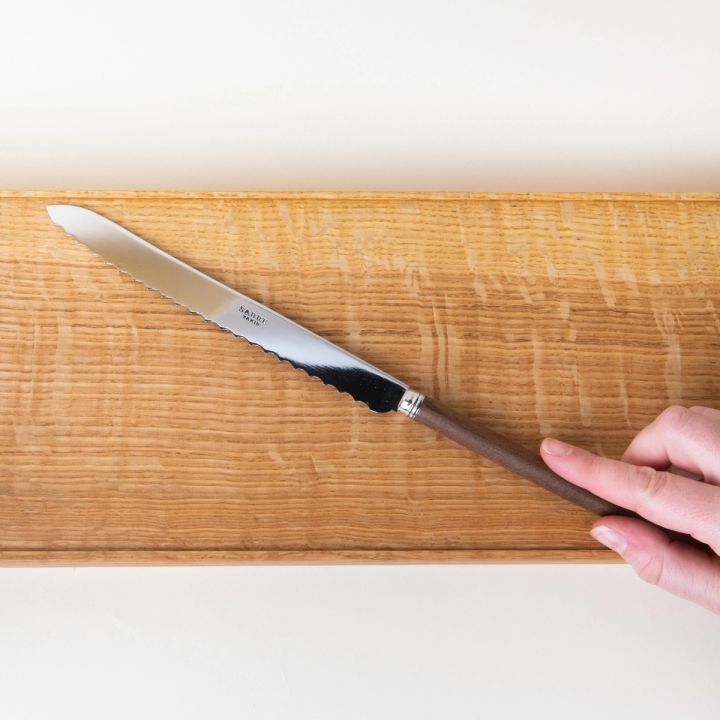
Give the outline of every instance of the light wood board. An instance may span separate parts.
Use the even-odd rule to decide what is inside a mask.
[[[587,535],[593,517],[396,414],[376,415],[360,404],[178,307],[114,270],[52,224],[43,209],[50,202],[71,202],[97,210],[180,258],[342,345],[443,403],[533,448],[548,433],[616,457],[639,429],[670,403],[720,405],[720,321],[715,303],[720,295],[720,195],[250,193],[2,193],[0,200],[0,563],[105,563],[387,561],[564,561],[613,559]]]

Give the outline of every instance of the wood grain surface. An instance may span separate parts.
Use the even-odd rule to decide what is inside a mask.
[[[0,563],[95,563],[550,560],[612,559],[587,533],[594,517],[395,413],[380,416],[137,284],[104,263],[50,222],[43,208],[50,202],[71,202],[97,210],[189,263],[313,329],[454,409],[534,449],[548,433],[616,457],[637,431],[670,403],[720,405],[720,320],[715,303],[720,291],[720,195],[204,193],[5,193],[0,201]]]

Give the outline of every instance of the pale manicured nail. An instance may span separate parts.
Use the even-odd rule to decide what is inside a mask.
[[[601,525],[594,528],[590,531],[591,536],[604,545],[617,553],[622,554],[625,550],[627,546],[627,542],[624,536],[620,533],[606,526]]]
[[[545,438],[542,443],[542,449],[547,453],[553,455],[568,455],[573,451],[573,446],[553,438]]]

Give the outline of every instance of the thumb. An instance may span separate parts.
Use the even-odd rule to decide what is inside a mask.
[[[707,555],[700,550],[680,541],[671,540],[662,530],[639,519],[620,517],[605,517],[594,524],[591,534],[598,541],[620,554],[643,580],[660,587],[678,596],[692,601],[720,615],[720,557]]]

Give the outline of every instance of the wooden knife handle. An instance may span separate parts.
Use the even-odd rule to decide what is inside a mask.
[[[632,511],[615,505],[567,481],[552,471],[539,456],[524,447],[484,426],[472,424],[451,414],[426,398],[413,417],[419,422],[442,434],[463,446],[486,457],[509,470],[584,508],[602,516],[607,515],[620,515],[637,517]]]
[[[601,516],[616,515],[638,518],[636,513],[607,501],[565,480],[547,467],[540,457],[526,448],[482,425],[473,424],[446,411],[428,399],[412,391],[410,396],[409,411],[402,409],[405,414],[463,446],[488,458],[500,465],[579,506]],[[688,535],[659,527],[672,538],[694,546],[711,556],[716,555],[710,547]]]

